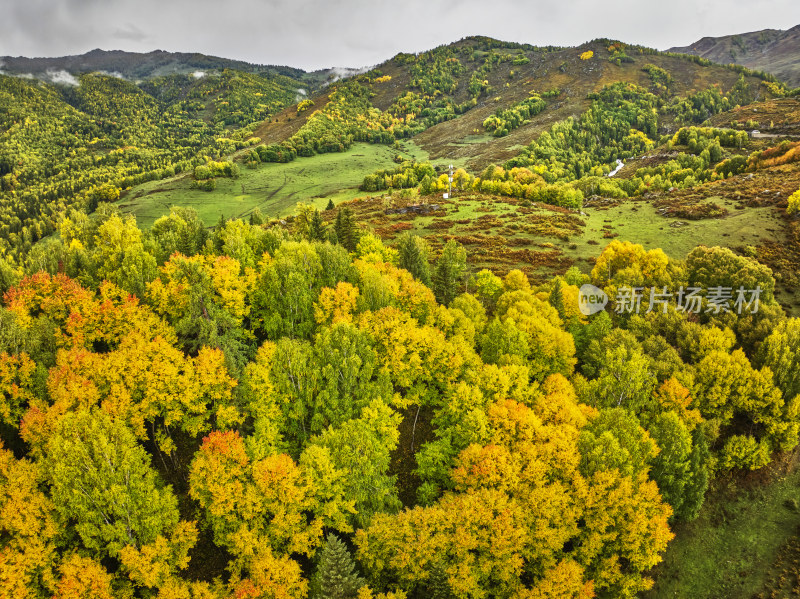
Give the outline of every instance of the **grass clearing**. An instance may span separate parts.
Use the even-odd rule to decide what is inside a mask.
[[[673,259],[683,259],[697,244],[716,245],[741,249],[747,246],[757,246],[765,239],[783,239],[785,224],[773,206],[751,207],[737,211],[735,202],[717,197],[707,199],[727,208],[729,213],[723,217],[689,221],[674,217],[660,215],[657,208],[648,200],[626,200],[614,205],[585,208],[583,213],[542,205],[525,206],[516,199],[460,191],[453,199],[444,201],[440,196],[424,198],[430,204],[440,204],[440,210],[423,214],[384,214],[390,202],[377,198],[360,200],[351,204],[359,221],[370,225],[379,235],[390,241],[402,231],[409,230],[427,239],[436,252],[448,238],[453,237],[467,248],[469,258],[474,268],[488,268],[501,275],[513,268],[520,268],[533,278],[548,278],[554,274],[561,274],[573,264],[588,273],[601,250],[614,238],[641,244],[647,249],[661,248]]]
[[[575,249],[566,249],[565,253],[578,261],[597,254],[613,237],[639,244],[648,249],[660,248],[673,259],[681,259],[697,245],[720,246],[739,248],[749,245],[756,246],[767,236],[774,240],[783,226],[783,221],[772,207],[750,207],[743,210],[736,210],[736,202],[717,197],[708,199],[728,209],[729,213],[724,217],[693,220],[661,216],[650,202],[640,200],[626,201],[609,208],[584,208],[586,226],[582,236],[570,239],[570,243],[575,245]],[[585,263],[580,267],[587,273],[590,269],[590,265]]]
[[[798,596],[800,587],[795,588],[792,595],[772,594],[768,583],[773,566],[787,542],[797,535],[797,530],[800,525],[800,512],[795,508],[800,492],[800,471],[795,470],[789,474],[781,473],[765,484],[742,485],[733,478],[717,481],[697,520],[678,526],[675,531],[676,537],[667,548],[664,561],[655,571],[656,581],[653,589],[642,596],[646,599],[687,598],[697,599],[750,598],[766,591],[765,597]]]
[[[236,179],[218,178],[216,190],[205,191],[194,188],[192,178],[187,175],[142,184],[126,192],[119,201],[121,211],[135,215],[140,226],[148,229],[156,219],[169,212],[171,206],[193,207],[206,225],[211,226],[216,223],[222,213],[226,218],[246,217],[257,207],[266,217],[278,217],[291,214],[297,202],[309,202],[323,210],[331,199],[335,203],[366,195],[357,189],[366,175],[378,169],[395,168],[394,156],[399,153],[405,158],[426,161],[429,155],[412,142],[401,142],[400,151],[390,146],[357,143],[344,153],[332,153],[297,158],[294,162],[261,164],[254,168],[242,167],[240,176]],[[443,165],[447,161],[439,160],[433,163]]]

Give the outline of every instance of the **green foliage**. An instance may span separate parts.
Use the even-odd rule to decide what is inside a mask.
[[[359,237],[359,231],[356,226],[355,220],[349,207],[342,207],[337,212],[334,227],[337,242],[350,252],[355,251]]]
[[[499,109],[491,116],[484,120],[483,126],[487,131],[492,132],[495,137],[502,137],[520,126],[527,120],[543,111],[547,106],[546,102],[536,95],[519,102],[506,109]]]
[[[590,108],[577,119],[568,119],[555,124],[527,147],[520,155],[505,163],[507,169],[517,166],[547,165],[541,173],[547,182],[575,180],[587,174],[601,174],[608,171],[616,159],[622,159],[642,153],[652,147],[657,131],[657,114],[653,109],[660,105],[657,97],[632,84],[617,83],[606,87],[598,93],[589,95],[592,102]]]
[[[387,189],[404,189],[417,187],[422,180],[427,176],[433,178],[435,175],[435,171],[431,164],[426,162],[422,163],[418,163],[410,161],[405,161],[393,169],[378,170],[371,174],[365,176],[360,189],[366,191],[377,191]]]
[[[428,246],[425,240],[409,232],[405,232],[398,238],[396,246],[398,253],[398,265],[411,273],[414,277],[427,286],[431,286],[431,277],[429,261],[429,251]]]
[[[667,92],[669,91],[673,83],[673,77],[669,72],[662,68],[649,63],[642,66],[642,71],[646,72],[650,78],[655,89],[660,91]]]
[[[321,599],[356,599],[358,595],[358,590],[364,586],[365,582],[355,573],[355,564],[346,545],[332,533],[328,533],[322,549],[314,580],[314,597]]]
[[[771,270],[766,266],[749,257],[738,256],[729,249],[716,247],[710,248],[700,246],[690,252],[686,260],[687,276],[690,283],[701,287],[707,290],[713,287],[729,287],[733,290],[734,296],[740,287],[746,290],[755,290],[760,287],[760,303],[771,304],[774,300],[774,281]]]
[[[461,291],[466,271],[466,250],[453,240],[446,243],[441,255],[437,261],[433,276],[433,288],[438,301],[445,305],[449,305]]]
[[[286,104],[297,93],[290,79],[279,77],[270,78],[228,71],[218,76],[210,76],[197,80],[187,75],[150,80],[139,87],[122,79],[101,75],[82,75],[78,87],[50,85],[1,75],[0,112],[4,115],[0,144],[0,195],[3,207],[0,229],[0,249],[18,255],[27,252],[34,242],[55,231],[57,215],[71,208],[95,208],[99,202],[115,201],[120,192],[143,182],[169,177],[205,162],[203,156],[218,158],[250,144],[225,134],[224,125],[249,125]],[[213,116],[206,121],[207,109]]]
[[[397,446],[399,435],[397,428],[401,417],[381,402],[374,402],[364,409],[362,418],[346,421],[336,428],[328,428],[311,442],[328,451],[333,466],[344,473],[344,487],[346,496],[354,500],[357,512],[355,523],[362,527],[374,513],[393,512],[400,508],[394,477],[388,474],[391,453]]]
[[[695,510],[687,509],[682,509],[684,502],[697,503],[697,499],[687,494],[685,489],[690,481],[692,461],[692,437],[686,425],[675,412],[670,411],[659,415],[649,427],[648,431],[659,448],[659,453],[653,460],[651,476],[656,482],[666,502],[670,504],[676,514],[690,513]],[[705,489],[700,492],[704,493]]]
[[[617,469],[623,475],[635,478],[640,474],[647,474],[653,459],[659,452],[659,448],[649,434],[640,425],[635,415],[623,408],[616,407],[602,410],[597,417],[581,430],[578,444],[581,454],[581,470],[587,477],[597,472]]]
[[[137,443],[133,435],[123,422],[111,418],[101,410],[91,412],[81,411],[65,415],[49,442],[46,460],[46,468],[52,485],[54,505],[64,520],[72,523],[84,547],[115,558],[126,544],[138,547],[153,542],[159,534],[172,528],[178,521],[177,501],[169,487],[163,487],[151,467],[148,455]]]

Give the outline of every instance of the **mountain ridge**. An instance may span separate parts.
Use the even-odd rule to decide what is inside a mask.
[[[706,36],[687,46],[672,47],[667,51],[696,55],[721,64],[735,63],[750,68],[769,72],[792,86],[800,86],[800,24],[785,30],[768,29],[716,37]]]
[[[338,70],[334,68],[309,71],[286,65],[261,64],[203,54],[196,52],[171,52],[158,49],[148,52],[132,52],[121,50],[105,50],[96,48],[83,54],[48,57],[0,56],[0,72],[16,75],[31,76],[48,79],[53,72],[66,71],[73,75],[85,74],[99,71],[132,80],[148,79],[166,75],[183,74],[190,74],[197,71],[219,71],[230,69],[256,74],[276,74],[311,82],[323,81]]]

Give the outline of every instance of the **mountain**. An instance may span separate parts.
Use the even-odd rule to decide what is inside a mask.
[[[470,37],[417,55],[401,54],[375,67],[373,71],[352,80],[353,85],[366,89],[370,105],[384,113],[403,117],[407,133],[400,134],[396,126],[392,128],[397,137],[411,137],[430,157],[463,161],[470,170],[480,171],[490,164],[501,164],[512,158],[533,139],[559,121],[577,117],[589,107],[588,96],[615,82],[625,82],[656,91],[659,85],[653,67],[662,70],[667,86],[658,93],[667,99],[687,96],[714,83],[726,92],[734,87],[741,74],[742,67],[705,66],[700,59],[667,54],[650,49],[605,39],[594,40],[578,47],[540,47],[509,43],[482,37]],[[312,111],[299,113],[294,105],[258,127],[254,135],[269,143],[289,142],[313,115]],[[533,94],[541,94],[547,105],[546,110],[524,119],[502,136],[483,127],[487,118],[515,107]],[[746,84],[751,91],[736,102],[745,105],[757,96],[762,82],[751,73],[745,73]],[[314,107],[326,111],[330,104],[329,89],[323,89],[312,95]],[[679,125],[662,120],[660,134],[672,134]],[[583,53],[591,53],[591,60],[581,59]],[[715,112],[710,112],[698,120],[698,124]]]
[[[686,47],[673,47],[669,51],[696,55],[721,64],[735,63],[753,69],[769,72],[794,87],[800,86],[800,24],[787,30],[767,29],[753,32],[717,37],[705,37]]]
[[[169,52],[161,50],[144,53],[96,49],[84,54],[58,57],[39,57],[33,58],[4,56],[0,58],[0,71],[16,75],[32,75],[39,78],[58,82],[59,73],[63,71],[75,75],[99,71],[132,80],[148,79],[161,76],[230,69],[255,74],[277,74],[300,80],[307,80],[311,83],[324,81],[328,76],[335,77],[333,69],[316,71],[312,74],[294,67],[256,64],[196,53]]]

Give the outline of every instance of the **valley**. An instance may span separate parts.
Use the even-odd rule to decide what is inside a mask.
[[[171,599],[634,599],[792,596],[798,594],[800,385],[800,89],[766,71],[602,38],[574,47],[539,46],[474,36],[422,52],[400,53],[366,71],[310,71],[186,53],[91,52],[83,57],[5,60],[0,93],[0,597]],[[688,310],[671,296],[661,311],[627,311],[615,305],[631,289],[681,290],[695,287],[698,311]],[[757,290],[760,302],[731,310],[736,290]],[[605,295],[609,306],[591,314],[584,311],[584,295]],[[780,31],[762,43],[779,46]]]

